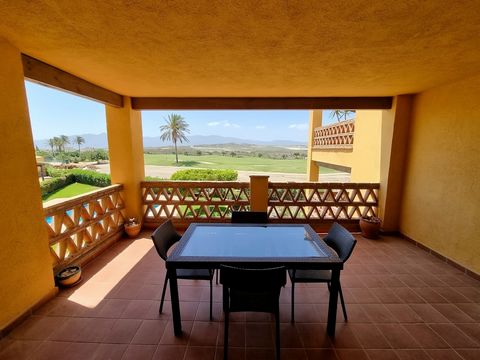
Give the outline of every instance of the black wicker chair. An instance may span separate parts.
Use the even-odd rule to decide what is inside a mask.
[[[279,297],[281,288],[286,284],[286,267],[280,267],[265,269],[247,269],[221,265],[220,268],[220,281],[223,286],[223,309],[225,314],[224,349],[224,359],[226,360],[228,355],[228,339],[229,317],[229,312],[243,312],[248,311],[274,313],[276,322],[276,358],[280,359]]]
[[[151,236],[158,254],[163,260],[167,261],[167,253],[171,246],[180,240],[181,236],[176,231],[171,221],[169,220],[158,227]],[[200,280],[206,280],[210,281],[210,318],[212,321],[212,282],[214,270],[210,269],[176,269],[177,279]],[[168,275],[166,274],[163,287],[159,311],[162,314],[163,305],[168,281]]]
[[[356,244],[356,240],[351,233],[338,223],[334,223],[328,233],[324,240],[327,244],[329,246],[335,250],[342,262],[345,262],[350,256]],[[294,297],[295,283],[327,283],[328,288],[330,291],[331,274],[331,270],[301,270],[289,269],[288,272],[292,284],[291,315],[291,322],[294,323]],[[344,318],[346,320],[348,320],[341,285],[339,283],[339,292]]]

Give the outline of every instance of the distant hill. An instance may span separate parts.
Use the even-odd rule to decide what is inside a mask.
[[[286,140],[260,141],[261,140],[250,140],[232,137],[226,137],[214,135],[204,136],[206,135],[193,135],[188,136],[189,142],[182,144],[191,146],[202,145],[229,144],[237,144],[281,146],[306,146],[305,142]],[[80,135],[85,139],[85,144],[82,145],[82,148],[107,148],[107,133],[102,133],[100,134],[84,134]],[[159,137],[143,137],[144,148],[156,147],[171,146],[171,142],[162,142]],[[34,140],[35,146],[41,149],[49,149],[48,143],[48,139]],[[70,148],[76,148],[76,145],[70,144]]]

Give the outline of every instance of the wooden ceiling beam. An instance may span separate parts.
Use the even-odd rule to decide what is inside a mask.
[[[132,108],[138,110],[247,110],[251,109],[264,110],[304,110],[327,109],[359,109],[390,109],[392,105],[392,97],[132,97]]]
[[[24,76],[28,79],[46,86],[66,91],[86,98],[92,100],[116,107],[123,107],[123,96],[87,81],[69,73],[22,53],[22,59],[24,72]]]

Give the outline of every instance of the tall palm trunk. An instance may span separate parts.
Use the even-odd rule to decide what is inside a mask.
[[[178,142],[174,141],[175,150],[176,160],[177,165],[178,163],[178,156],[177,143]]]

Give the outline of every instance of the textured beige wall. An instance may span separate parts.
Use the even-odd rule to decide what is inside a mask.
[[[117,108],[106,105],[107,130],[109,150],[111,179],[113,184],[119,183],[124,185],[124,189],[123,193],[125,204],[125,208],[127,217],[135,217],[140,221],[143,215],[140,182],[144,180],[145,175],[144,170],[144,159],[142,130],[141,111],[136,111],[131,109],[131,101],[126,96],[123,108]]]
[[[0,239],[0,278],[1,284],[0,309],[0,329],[4,328],[30,308],[47,296],[53,295],[55,290],[53,278],[52,262],[49,250],[47,232],[44,219],[31,129],[24,85],[23,70],[19,51],[0,37],[0,161],[2,173],[0,177],[1,200],[0,213],[0,227],[2,231]]]
[[[480,75],[462,81],[429,90],[420,94],[415,97],[410,136],[410,141],[404,185],[404,192],[401,215],[400,230],[406,235],[447,257],[480,274],[480,158],[479,154],[480,126]]]

